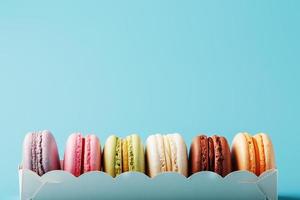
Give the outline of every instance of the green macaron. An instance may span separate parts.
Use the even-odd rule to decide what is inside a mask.
[[[136,133],[132,135],[125,137],[127,138],[122,139],[114,135],[110,136],[107,140],[104,147],[104,171],[114,177],[124,172],[131,171],[135,171],[144,173],[145,171],[144,150],[143,145],[140,138]]]

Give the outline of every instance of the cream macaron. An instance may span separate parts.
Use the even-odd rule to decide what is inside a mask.
[[[163,172],[177,172],[185,176],[188,176],[188,163],[187,148],[185,143],[181,135],[177,133],[173,134],[164,135],[158,134],[152,135],[147,138],[146,147],[146,159],[147,173],[151,178]]]

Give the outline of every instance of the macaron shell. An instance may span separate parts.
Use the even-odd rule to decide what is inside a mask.
[[[258,153],[258,157],[259,169],[258,174],[260,174],[267,170],[276,168],[275,161],[274,151],[272,142],[270,138],[267,134],[261,133],[254,135],[257,145]]]
[[[84,154],[84,167],[83,171],[84,173],[90,171],[100,171],[101,167],[101,149],[99,140],[97,136],[93,135],[88,135],[85,137]]]
[[[22,168],[32,170],[33,166],[32,168],[32,146],[31,148],[33,137],[33,133],[29,132],[31,133],[27,133],[24,139],[23,143],[23,147],[22,164]]]
[[[220,139],[221,141],[223,152],[223,169],[222,176],[225,176],[229,174],[230,172],[231,174],[232,169],[232,165],[231,156],[230,147],[228,142],[226,138],[225,137],[221,137]]]
[[[204,135],[198,135],[200,136],[196,136],[193,140],[190,149],[189,159],[190,167],[190,173],[192,174],[201,171],[210,169],[209,168],[209,153],[208,146],[209,148],[208,142],[208,138]]]
[[[141,146],[140,144],[139,155],[140,160],[139,158],[141,168],[140,172],[141,172],[145,173],[146,169],[145,158],[145,153],[144,146],[141,140],[140,141]]]
[[[248,170],[250,169],[249,165],[249,154],[247,141],[244,135],[244,133],[238,133],[234,138],[232,143],[232,147],[231,152],[233,164],[233,168],[235,171],[238,170]]]
[[[79,176],[81,175],[83,169],[82,169],[83,149],[84,148],[83,146],[84,142],[81,133],[74,133],[70,135],[67,141],[65,150],[64,159],[64,170],[69,172],[78,177]]]
[[[156,140],[157,136],[157,135],[150,135],[147,139],[146,142],[146,160],[147,170],[146,172],[148,176],[153,177],[160,173],[161,173],[161,162],[158,148]],[[159,135],[158,133],[158,137]]]
[[[226,138],[220,136],[216,136],[216,135],[211,137],[213,141],[214,145],[214,156],[215,154],[214,163],[214,171],[224,177],[225,176],[231,172],[231,158],[230,149],[227,141]]]
[[[261,134],[263,138],[265,152],[266,164],[266,170],[273,169],[277,168],[276,167],[275,155],[274,150],[273,144],[270,138],[267,134]]]
[[[116,176],[115,171],[115,157],[116,153],[117,137],[113,135],[106,140],[106,142],[104,148],[104,172],[108,173],[109,174],[113,177],[115,177]]]
[[[173,170],[171,171],[176,171],[180,173],[185,176],[188,176],[188,163],[187,148],[185,143],[181,135],[177,133],[173,133],[175,134],[170,134],[168,135],[174,143],[176,148],[175,156],[176,154],[175,162],[172,163],[172,164],[176,163],[178,165],[178,169],[174,168],[174,165],[172,165]],[[172,152],[172,148],[171,146],[171,150]],[[173,156],[173,151],[172,154]],[[171,143],[170,145],[172,145]],[[173,160],[173,157],[172,158]]]
[[[59,155],[57,145],[55,139],[53,135],[50,131],[47,130],[43,130],[41,134],[42,134],[42,141],[41,145],[42,149],[42,157],[43,167],[45,171],[46,172],[54,170],[59,170],[61,169]]]
[[[133,164],[134,166],[133,171],[136,171],[144,173],[145,171],[144,148],[140,138],[137,134],[134,134],[130,136],[129,135],[132,147],[133,155]],[[129,165],[131,165],[130,162]],[[130,155],[130,152],[129,153]]]

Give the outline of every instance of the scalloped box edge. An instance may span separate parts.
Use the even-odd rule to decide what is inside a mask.
[[[64,199],[115,199],[119,198],[124,199],[240,199],[251,200],[255,199],[270,200],[278,200],[277,187],[278,173],[277,169],[266,171],[258,177],[253,173],[246,171],[236,171],[231,173],[224,178],[213,172],[205,171],[196,173],[187,178],[177,173],[169,172],[163,173],[153,178],[149,178],[147,175],[137,172],[127,172],[122,174],[115,178],[103,172],[96,171],[83,174],[78,178],[65,171],[59,170],[49,172],[40,177],[32,171],[19,168],[20,200],[39,199],[45,200]]]

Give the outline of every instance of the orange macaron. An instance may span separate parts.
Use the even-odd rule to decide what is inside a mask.
[[[267,134],[261,133],[254,135],[256,136],[252,136],[248,133],[244,132],[242,133],[238,133],[234,138],[232,144],[232,149],[231,153],[233,170],[247,170],[254,173],[254,174],[259,175],[265,171],[276,168],[275,161],[274,151],[272,142],[270,138]]]

